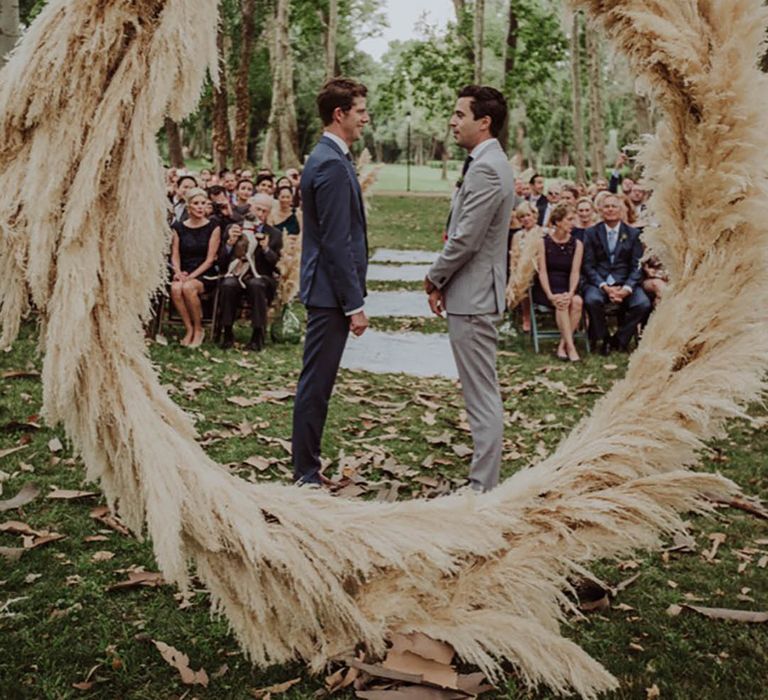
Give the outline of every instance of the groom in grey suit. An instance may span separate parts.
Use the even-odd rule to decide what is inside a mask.
[[[486,491],[498,485],[502,450],[504,419],[496,369],[497,334],[495,323],[503,316],[509,222],[514,200],[514,175],[497,138],[507,118],[506,100],[499,91],[490,87],[470,85],[461,90],[450,123],[457,144],[468,151],[457,190],[454,194],[444,250],[426,274],[425,285],[432,311],[438,315],[447,314],[450,341],[457,366],[474,445],[469,481],[473,490]]]

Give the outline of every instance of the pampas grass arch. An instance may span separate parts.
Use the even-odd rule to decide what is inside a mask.
[[[641,81],[667,116],[642,151],[660,228],[647,236],[673,276],[674,288],[653,318],[625,376],[548,459],[516,474],[490,494],[391,504],[350,502],[277,484],[252,486],[237,479],[209,459],[197,444],[191,423],[160,386],[142,344],[141,321],[149,316],[149,296],[162,283],[165,247],[164,190],[154,136],[167,113],[178,120],[195,107],[206,69],[216,71],[216,0],[51,0],[0,73],[0,297],[3,346],[13,342],[30,299],[40,317],[45,416],[50,423],[62,422],[87,466],[87,477],[99,480],[108,499],[136,533],[149,532],[163,576],[184,587],[191,562],[253,662],[263,665],[302,657],[319,671],[329,658],[363,643],[373,652],[383,652],[388,634],[417,630],[451,643],[462,657],[498,679],[501,659],[513,662],[527,682],[592,697],[618,684],[608,671],[560,633],[568,578],[596,559],[658,545],[660,536],[682,528],[680,513],[706,510],[705,494],[730,495],[737,487],[721,477],[692,472],[700,447],[762,392],[768,345],[764,314],[768,295],[766,174],[768,85],[754,65],[767,18],[759,0],[576,0],[628,57]]]

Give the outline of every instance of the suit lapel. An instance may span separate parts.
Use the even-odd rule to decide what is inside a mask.
[[[343,161],[353,184],[353,188],[357,195],[358,205],[363,223],[367,232],[367,223],[362,192],[354,165],[351,160],[333,140],[323,135],[320,141],[329,146],[339,154]]]
[[[600,223],[598,230],[598,237],[602,245],[605,252],[607,258],[610,260],[611,256],[608,244],[607,237],[607,227],[605,223]]]

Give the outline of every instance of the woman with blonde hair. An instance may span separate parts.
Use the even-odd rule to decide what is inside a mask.
[[[216,283],[204,279],[204,275],[214,272],[214,268],[219,249],[220,239],[220,228],[217,223],[207,218],[205,214],[208,198],[204,190],[197,188],[192,188],[186,194],[188,217],[182,222],[173,223],[171,263],[173,271],[173,280],[171,284],[171,298],[183,322],[186,332],[180,344],[184,346],[199,347],[204,340],[204,331],[202,325],[202,308],[200,296],[208,283],[209,287]]]
[[[536,273],[536,258],[537,244],[544,235],[543,229],[537,225],[538,212],[534,206],[524,201],[513,211],[512,220],[516,219],[521,228],[514,232],[509,245],[509,273],[506,294],[507,306],[511,310],[521,304],[522,319],[524,332],[530,332],[531,328],[530,308],[528,301],[528,292]]]
[[[575,362],[580,360],[574,344],[573,335],[581,319],[583,300],[577,293],[583,256],[583,243],[572,236],[572,230],[576,221],[576,214],[573,208],[568,205],[558,205],[553,211],[550,219],[552,231],[537,242],[538,274],[537,281],[533,289],[533,297],[534,303],[554,308],[556,321],[561,337],[556,356],[560,359]]]

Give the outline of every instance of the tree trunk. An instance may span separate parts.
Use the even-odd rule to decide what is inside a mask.
[[[336,75],[336,36],[338,29],[338,0],[329,0],[329,12],[326,27],[325,64],[325,79],[328,80],[332,78]]]
[[[503,46],[502,64],[503,66],[502,89],[510,105],[514,96],[512,88],[513,82],[512,78],[515,68],[519,29],[518,9],[516,0],[510,0],[509,4],[508,21],[506,40]],[[509,146],[510,124],[509,114],[499,138],[502,147],[507,153]]]
[[[635,110],[637,117],[638,130],[642,134],[652,133],[654,127],[651,112],[651,106],[650,101],[645,95],[635,94]]]
[[[475,83],[479,85],[483,83],[484,62],[483,62],[485,38],[484,34],[485,24],[485,0],[475,0],[474,29],[474,77]]]
[[[293,85],[293,57],[290,45],[289,30],[289,16],[290,0],[277,0],[276,13],[273,23],[274,34],[270,46],[270,63],[273,76],[272,89],[272,101],[269,119],[269,124],[261,163],[267,167],[273,167],[275,152],[277,150],[279,167],[284,168],[299,165],[300,161],[298,154],[298,130],[296,116],[295,96]]]
[[[8,54],[15,45],[20,35],[19,4],[18,0],[0,0],[0,65],[4,64]]]
[[[255,0],[240,0],[241,12],[241,36],[240,57],[235,86],[235,128],[232,152],[233,158],[233,168],[243,168],[246,164],[248,152],[248,139],[250,131],[250,101],[249,78],[250,67],[253,51],[253,44],[255,24]]]
[[[578,12],[573,12],[573,16],[571,36],[571,63],[572,85],[573,125],[576,174],[577,183],[586,182],[586,163],[582,115],[581,84],[580,57],[580,25]]]
[[[602,60],[599,37],[591,23],[587,22],[585,29],[589,84],[589,136],[591,151],[591,162],[593,174],[593,178],[603,177],[605,173],[605,145],[606,141],[604,129],[605,120],[604,113]]]
[[[218,172],[226,168],[232,143],[229,127],[228,112],[227,67],[224,32],[220,24],[217,34],[217,40],[219,72],[219,85],[213,87],[212,142],[212,157],[214,169]]]
[[[469,34],[471,16],[467,9],[466,0],[453,0],[454,7],[458,32],[459,37],[466,55],[471,64],[474,65],[475,59],[475,53],[472,38]]]
[[[185,162],[183,154],[181,135],[178,124],[166,115],[164,122],[164,127],[168,144],[169,160],[172,167],[177,168],[185,168]]]

